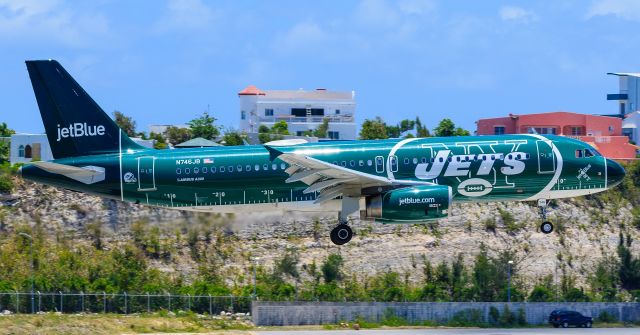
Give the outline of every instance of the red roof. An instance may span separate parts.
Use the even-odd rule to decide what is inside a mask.
[[[238,93],[238,95],[265,95],[265,92],[264,92],[253,85],[250,85]]]

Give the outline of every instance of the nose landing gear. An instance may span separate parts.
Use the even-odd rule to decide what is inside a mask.
[[[540,227],[540,231],[545,234],[549,234],[552,233],[554,228],[552,222],[548,221],[547,220],[546,210],[548,203],[546,199],[540,199],[538,200],[538,204],[540,211],[540,215],[543,221]]]

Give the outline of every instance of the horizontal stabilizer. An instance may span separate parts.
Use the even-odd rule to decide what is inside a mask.
[[[91,166],[79,167],[44,161],[31,163],[41,169],[50,173],[62,175],[85,184],[92,184],[105,180],[105,170],[103,167]]]

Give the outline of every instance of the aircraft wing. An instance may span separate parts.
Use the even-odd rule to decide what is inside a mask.
[[[105,180],[105,169],[101,167],[93,166],[78,167],[74,166],[45,161],[37,161],[30,164],[50,173],[59,174],[83,183],[86,184],[91,184]]]
[[[321,192],[314,203],[321,203],[335,198],[341,195],[355,193],[360,194],[361,190],[368,187],[402,185],[410,186],[413,185],[436,185],[429,182],[397,180],[370,174],[351,169],[326,162],[303,154],[291,153],[285,153],[265,144],[265,146],[269,151],[272,159],[278,158],[290,165],[285,171],[289,176],[285,182],[290,183],[300,181],[310,186],[303,191],[303,193]]]

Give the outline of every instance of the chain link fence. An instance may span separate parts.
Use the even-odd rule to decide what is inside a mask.
[[[214,315],[221,312],[242,313],[250,313],[252,297],[242,296],[178,295],[171,294],[131,293],[93,293],[49,292],[45,293],[39,292],[0,292],[0,312],[23,313],[53,312],[70,313],[116,313],[120,314],[139,313],[148,313],[160,311],[190,311],[196,313]]]

